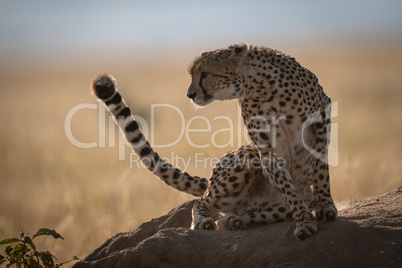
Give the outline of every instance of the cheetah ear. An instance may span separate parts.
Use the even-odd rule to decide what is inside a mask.
[[[208,54],[210,52],[206,51],[202,51],[204,52],[201,52],[200,56],[204,56]]]
[[[245,58],[245,57],[248,53],[250,49],[250,45],[248,43],[244,43],[240,45],[235,45],[228,48],[232,50],[232,54],[228,57],[228,59],[239,60],[241,60]]]

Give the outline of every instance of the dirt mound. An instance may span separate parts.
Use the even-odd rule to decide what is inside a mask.
[[[86,267],[269,267],[400,267],[402,260],[402,186],[397,189],[383,195],[346,201],[338,203],[339,217],[337,221],[333,222],[318,223],[319,232],[312,237],[303,241],[296,240],[293,235],[295,225],[293,221],[269,225],[256,226],[243,231],[199,231],[189,230],[193,201],[187,202],[174,209],[166,215],[143,224],[136,230],[115,235],[83,260],[75,264],[75,268]]]

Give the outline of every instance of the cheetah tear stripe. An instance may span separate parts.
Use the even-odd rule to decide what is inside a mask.
[[[94,78],[91,84],[91,91],[98,99],[104,103],[106,107],[113,116],[116,123],[131,146],[133,151],[139,156],[141,160],[148,169],[168,185],[180,191],[196,196],[202,196],[206,190],[208,183],[206,179],[195,176],[192,176],[185,172],[183,172],[161,159],[157,153],[153,150],[140,129],[132,114],[130,109],[126,104],[116,87],[116,81],[111,75],[105,74],[100,74]]]

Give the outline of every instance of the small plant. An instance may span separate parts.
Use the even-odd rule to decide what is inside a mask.
[[[71,260],[58,264],[57,262],[57,258],[48,251],[41,251],[37,250],[36,246],[33,241],[36,237],[45,235],[46,236],[51,236],[56,239],[58,238],[65,239],[55,231],[47,228],[41,228],[31,237],[26,234],[22,231],[19,238],[10,238],[0,241],[0,245],[15,243],[19,243],[14,247],[10,246],[10,245],[6,247],[5,252],[6,256],[0,255],[0,265],[8,261],[5,267],[11,267],[14,263],[18,267],[59,267],[74,260],[78,260],[78,257],[74,256]]]

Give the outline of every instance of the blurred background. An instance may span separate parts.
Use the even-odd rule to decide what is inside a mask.
[[[402,1],[321,1],[317,0],[297,1],[152,1],[6,1],[0,0],[0,239],[18,235],[21,229],[33,234],[40,226],[55,229],[66,239],[61,242],[42,237],[38,246],[48,249],[63,261],[75,255],[83,258],[115,233],[133,230],[146,221],[164,214],[179,204],[193,197],[169,188],[146,170],[130,164],[130,150],[120,146],[118,132],[109,122],[109,115],[100,113],[95,98],[89,93],[89,83],[98,72],[109,72],[119,80],[118,86],[134,113],[144,119],[150,127],[153,118],[154,144],[167,144],[178,138],[182,120],[174,109],[159,109],[152,115],[151,104],[167,104],[175,106],[183,113],[186,125],[195,115],[205,116],[213,124],[209,133],[190,133],[192,143],[207,144],[206,148],[196,149],[184,138],[173,147],[157,149],[160,155],[172,159],[172,155],[191,160],[188,173],[208,177],[212,168],[195,163],[195,152],[207,158],[219,157],[239,146],[240,134],[243,128],[235,101],[214,103],[203,109],[194,108],[185,94],[190,81],[187,69],[192,60],[202,52],[244,42],[275,48],[293,56],[302,64],[317,75],[323,88],[333,101],[338,101],[338,116],[332,120],[338,128],[337,141],[338,165],[330,168],[333,195],[336,201],[379,194],[392,190],[402,184],[402,139]],[[211,135],[217,130],[231,127],[227,121],[213,119],[222,115],[233,118],[234,143],[220,148],[211,144]],[[230,132],[214,135],[214,141],[221,145],[228,143]],[[79,142],[95,144],[93,148],[80,148],[70,142],[68,134]],[[203,120],[193,120],[190,128],[207,128]],[[83,109],[70,112],[80,104]]]

